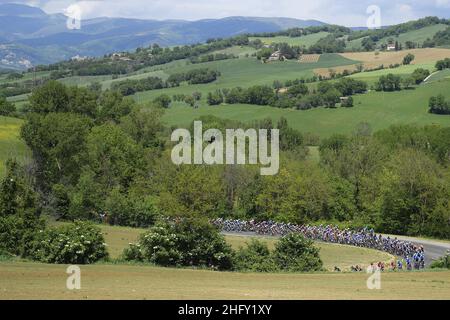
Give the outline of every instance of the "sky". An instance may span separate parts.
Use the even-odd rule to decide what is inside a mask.
[[[24,3],[39,7],[49,13],[65,12],[71,5],[76,4],[81,10],[81,18],[85,19],[102,16],[165,20],[170,19],[196,20],[210,18],[221,18],[229,16],[287,17],[303,19],[314,19],[329,23],[350,26],[366,26],[368,18],[367,8],[372,5],[379,6],[381,15],[381,25],[395,24],[427,16],[438,16],[444,18],[450,18],[450,0],[99,0],[90,0],[84,1],[78,0],[19,0],[13,2]],[[0,2],[12,2],[7,0],[0,0]]]

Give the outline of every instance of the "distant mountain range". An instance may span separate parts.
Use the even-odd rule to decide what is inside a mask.
[[[61,14],[47,14],[39,8],[16,4],[0,4],[0,68],[24,69],[37,64],[46,64],[68,59],[74,56],[100,56],[112,52],[132,50],[139,47],[157,43],[163,46],[182,45],[203,42],[210,38],[227,37],[245,33],[274,32],[295,27],[321,26],[325,23],[315,20],[302,20],[286,18],[231,17],[220,19],[212,19],[195,21],[169,20],[164,21],[117,18],[99,18],[82,21],[80,30],[69,30],[66,25],[67,17]]]

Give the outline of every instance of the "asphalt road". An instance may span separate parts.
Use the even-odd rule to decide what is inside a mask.
[[[398,240],[403,240],[410,241],[419,245],[423,246],[425,250],[425,264],[428,266],[435,260],[445,255],[450,248],[450,242],[440,242],[440,241],[424,239],[408,237],[397,236]]]
[[[441,242],[436,240],[432,240],[416,238],[411,237],[397,236],[389,235],[391,238],[396,237],[400,240],[410,241],[418,245],[422,245],[425,250],[425,263],[427,267],[435,260],[445,255],[450,248],[450,242]],[[257,236],[256,234],[251,232],[239,233],[231,233],[227,232],[226,235],[236,235],[252,237],[253,236]]]

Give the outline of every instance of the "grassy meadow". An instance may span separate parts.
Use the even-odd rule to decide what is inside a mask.
[[[5,166],[7,159],[14,158],[21,162],[25,162],[29,157],[29,151],[26,146],[24,142],[20,138],[20,128],[22,124],[22,121],[18,119],[5,117],[0,116],[0,178],[4,177],[5,171]]]
[[[353,97],[356,105],[352,108],[342,108],[330,109],[320,108],[303,111],[275,108],[267,106],[239,105],[203,106],[197,109],[193,109],[183,104],[175,105],[166,111],[164,118],[167,124],[185,126],[201,116],[211,114],[218,117],[235,120],[248,121],[270,118],[276,121],[281,117],[287,118],[290,126],[303,132],[308,132],[316,134],[323,138],[328,137],[335,133],[351,134],[361,122],[368,122],[374,131],[386,128],[395,124],[409,124],[450,126],[450,117],[437,115],[428,113],[428,103],[429,97],[441,93],[448,99],[450,98],[450,79],[440,81],[420,86],[414,89],[395,92],[371,92]]]
[[[101,263],[81,266],[81,290],[70,291],[66,289],[66,265],[52,265],[12,259],[2,259],[0,263],[0,299],[133,299],[279,299],[431,299],[450,299],[450,271],[388,272],[382,274],[381,290],[368,290],[366,284],[368,277],[367,273],[337,273],[325,272],[300,274],[282,273],[272,274],[250,273],[216,272],[205,270],[166,268],[136,264]],[[366,265],[373,261],[388,261],[393,257],[384,253],[368,249],[321,243],[317,243],[326,268],[331,269],[336,265],[346,270],[351,265],[357,264]],[[116,259],[126,246],[137,239],[144,229],[138,229],[100,225],[111,256]],[[250,238],[236,235],[227,235],[226,239],[235,249],[245,245]],[[273,248],[277,239],[270,237],[257,237]]]
[[[275,62],[264,64],[254,58],[244,58],[210,62],[199,64],[189,64],[163,70],[166,75],[160,73],[161,70],[150,72],[147,76],[157,75],[163,79],[174,73],[185,72],[193,69],[202,68],[208,68],[217,70],[221,72],[219,79],[210,84],[191,85],[183,84],[179,87],[137,93],[134,98],[140,102],[145,102],[150,101],[160,94],[167,94],[171,96],[175,94],[191,94],[195,91],[202,92],[204,100],[208,92],[211,92],[219,88],[248,87],[255,85],[272,85],[275,80],[283,81],[301,78],[308,78],[314,75],[313,68],[330,68],[345,65],[351,65],[357,62],[335,54],[323,54],[317,63],[307,64],[302,64],[297,61]]]
[[[50,265],[27,262],[7,262],[0,262],[0,299],[162,299],[252,299],[256,300],[265,299],[378,299],[382,300],[403,299],[429,300],[450,299],[450,271],[383,273],[381,279],[381,290],[368,290],[366,284],[368,277],[367,273],[333,273],[287,274],[226,273],[197,270],[161,268],[146,266],[122,265],[93,265],[81,266],[81,290],[70,291],[66,289],[66,265]]]

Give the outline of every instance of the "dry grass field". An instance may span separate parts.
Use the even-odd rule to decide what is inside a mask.
[[[415,49],[398,51],[380,52],[361,52],[341,53],[340,55],[348,59],[362,62],[361,63],[365,69],[372,69],[383,65],[387,67],[392,64],[402,64],[403,58],[409,53],[413,54],[415,58],[411,64],[416,65],[433,62],[447,58],[450,58],[450,49],[440,48],[424,48],[422,49]],[[341,73],[345,70],[352,71],[356,69],[357,64],[349,66],[340,66],[332,68],[335,72]],[[328,76],[330,68],[318,68],[313,71],[318,75]]]
[[[300,63],[317,63],[319,60],[321,55],[319,54],[305,54],[301,56],[299,60]]]
[[[66,266],[41,264],[25,262],[0,262],[0,299],[258,299],[386,299],[450,299],[450,271],[384,273],[381,277],[381,290],[368,290],[366,284],[369,275],[362,273],[269,274],[239,273],[226,273],[197,270],[160,268],[148,266],[118,265],[97,265],[81,266],[81,290],[70,291],[66,289]]]
[[[365,52],[343,53],[341,55],[349,59],[360,61],[368,68],[380,66],[381,64],[388,65],[397,63],[401,64],[405,56],[410,53],[416,57],[412,63],[413,64],[420,64],[439,60],[450,57],[450,49],[436,48],[424,48],[422,49],[415,49],[398,51],[380,52]]]

